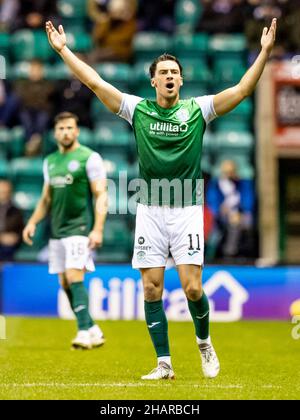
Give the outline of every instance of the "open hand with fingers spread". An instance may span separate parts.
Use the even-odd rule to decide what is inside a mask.
[[[58,30],[56,30],[52,22],[47,20],[46,25],[46,31],[48,38],[49,42],[53,49],[55,49],[59,54],[64,47],[65,47],[66,43],[66,35],[65,33],[62,25],[59,25]]]
[[[274,18],[269,29],[266,26],[263,30],[263,33],[261,39],[261,43],[262,49],[263,49],[269,54],[270,54],[274,45],[276,34],[277,19],[275,18]]]

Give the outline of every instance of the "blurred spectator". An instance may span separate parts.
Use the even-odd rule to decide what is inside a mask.
[[[11,127],[18,122],[17,116],[19,111],[19,100],[16,94],[11,90],[10,86],[6,80],[0,80],[0,127],[2,126]]]
[[[27,80],[19,80],[14,83],[14,88],[21,101],[20,120],[25,130],[27,144],[26,145],[26,155],[31,156],[38,154],[40,150],[42,135],[48,127],[49,122],[51,115],[51,103],[50,98],[54,90],[54,83],[44,79],[44,65],[38,60],[32,60],[30,63],[29,75]]]
[[[219,250],[222,256],[231,257],[241,255],[241,240],[243,232],[248,234],[247,243],[251,243],[250,237],[253,227],[254,188],[253,182],[249,180],[240,180],[237,175],[235,163],[230,160],[222,161],[220,178],[211,179],[208,184],[207,191],[207,205],[213,214],[215,222],[215,228],[219,234]],[[252,254],[253,250],[249,249],[243,249],[247,256]],[[243,245],[243,248],[248,248]]]
[[[10,181],[4,179],[0,180],[0,261],[8,261],[13,259],[15,252],[21,243],[22,239],[22,231],[24,226],[22,212],[12,204],[12,185]]]
[[[56,0],[20,0],[20,5],[16,19],[13,28],[14,30],[25,29],[23,28],[32,29],[43,29],[46,20],[51,20],[55,22],[57,18],[57,13]]]
[[[273,17],[279,19],[276,35],[276,42],[272,52],[272,58],[285,58],[291,49],[291,43],[290,32],[287,18],[289,9],[289,5],[287,0],[260,0],[259,2],[255,0],[247,0],[247,15],[245,25],[245,33],[247,37],[249,50],[250,50],[250,56],[249,60],[251,64],[255,59],[260,50],[261,46],[260,42],[263,29],[265,26],[269,27]],[[299,7],[299,1],[298,3],[298,9]]]
[[[19,1],[17,0],[0,0],[0,31],[10,31],[12,25],[15,21],[18,12],[19,6]]]
[[[153,0],[149,1],[145,0],[139,1],[138,20],[139,31],[161,31],[169,33],[173,33],[175,26],[174,16],[175,8],[175,0]]]
[[[94,51],[90,54],[88,58],[90,62],[94,63],[106,60],[111,61],[122,61],[126,62],[130,61],[132,54],[132,44],[134,36],[136,32],[136,18],[137,4],[136,0],[110,0],[106,1],[100,0],[88,0],[88,12],[90,19],[94,22],[93,35],[95,46]]]
[[[245,0],[204,0],[203,5],[204,9],[199,23],[196,30],[200,32],[207,32],[211,34],[216,33],[222,33],[243,32],[244,28]]]
[[[77,79],[73,78],[70,80],[61,80],[56,83],[55,89],[51,98],[55,115],[61,112],[65,112],[66,111],[71,112],[79,116],[79,121],[80,125],[86,126],[90,128],[93,128],[91,117],[91,103],[93,98],[93,94],[90,90]]]

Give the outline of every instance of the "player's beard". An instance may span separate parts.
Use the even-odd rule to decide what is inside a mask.
[[[73,146],[75,142],[75,140],[71,140],[73,141],[69,141],[71,142],[66,144],[63,142],[60,143],[60,144],[63,149],[67,151],[68,150],[73,147]]]

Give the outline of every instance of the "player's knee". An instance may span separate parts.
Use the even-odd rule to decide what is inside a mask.
[[[149,284],[144,285],[144,296],[146,301],[155,301],[160,299],[161,297],[161,292],[160,287],[159,287],[152,283],[147,283]]]
[[[196,301],[200,299],[202,295],[202,286],[200,282],[191,282],[191,283],[187,285],[184,291],[185,291],[186,296],[189,300]]]
[[[83,270],[71,269],[66,271],[65,276],[66,280],[69,285],[73,283],[82,282],[84,278],[84,274]]]

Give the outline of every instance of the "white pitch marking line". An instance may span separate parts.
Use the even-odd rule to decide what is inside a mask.
[[[22,383],[1,384],[0,388],[39,388],[37,387],[45,388],[58,387],[62,388],[83,387],[97,387],[101,388],[110,387],[110,388],[117,387],[121,388],[132,387],[130,388],[139,387],[157,387],[161,386],[161,383],[151,383],[147,382],[147,383],[87,383],[69,383],[71,384],[63,383]],[[189,387],[201,389],[243,389],[246,387],[243,385],[235,385],[231,384],[227,385],[215,384],[216,385],[187,384],[178,384],[174,383],[170,384],[164,382],[163,387]],[[274,389],[280,389],[283,387],[271,385],[262,385],[261,388]]]

